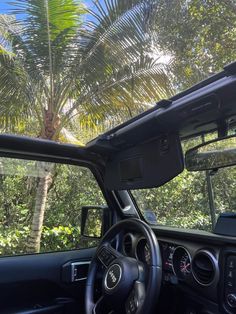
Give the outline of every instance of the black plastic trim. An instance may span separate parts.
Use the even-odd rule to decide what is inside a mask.
[[[211,117],[214,121],[218,119],[217,117],[223,114],[227,103],[225,103],[225,97],[222,98],[222,93],[227,92],[227,95],[236,88],[236,76],[225,76],[225,72],[224,75],[220,74],[204,83],[200,83],[195,87],[183,93],[179,96],[171,99],[172,101],[171,105],[164,107],[156,105],[155,107],[136,117],[122,124],[90,142],[86,146],[89,151],[97,152],[105,156],[111,154],[115,154],[117,151],[150,139],[165,133],[168,130],[173,132],[177,132],[179,129],[181,124],[188,118],[192,118],[196,116],[196,114],[204,114],[208,108],[208,112],[213,109],[213,108],[207,99],[211,96],[210,100],[214,103],[215,117]],[[192,135],[200,133],[198,130],[193,130]],[[205,98],[208,103],[201,103]],[[181,136],[188,136],[187,132],[185,135],[181,133]],[[167,121],[171,122],[167,127]],[[211,130],[215,128],[212,125]]]
[[[199,242],[205,243],[207,244],[218,245],[222,246],[231,244],[236,245],[236,237],[233,237],[218,235],[208,232],[199,230],[195,230],[176,228],[172,227],[160,226],[151,226],[153,230],[157,237],[166,237],[166,241],[168,241],[168,238],[174,239],[185,239],[186,241]]]
[[[44,253],[21,255],[9,256],[5,256],[0,258],[0,283],[12,283],[28,281],[41,280],[48,280],[53,282],[60,283],[61,281],[61,266],[69,261],[86,261],[91,260],[94,255],[96,248],[89,248],[87,249],[73,250],[69,251],[59,252]]]

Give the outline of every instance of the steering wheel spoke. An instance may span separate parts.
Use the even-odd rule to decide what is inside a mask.
[[[142,306],[145,299],[146,292],[145,290],[145,286],[144,282],[138,280],[134,282],[134,284],[133,288],[130,293],[125,304],[125,306],[126,314],[133,314],[137,312],[138,308]]]
[[[105,312],[106,307],[107,309],[107,300],[106,296],[102,295],[97,301],[94,306],[93,308],[93,312],[91,313],[96,314],[104,314]],[[109,312],[110,314],[110,310],[107,310],[107,314]]]
[[[105,268],[109,267],[110,264],[117,258],[119,258],[123,256],[123,255],[114,249],[113,249],[109,243],[104,243],[99,249],[97,253],[97,256],[99,260],[105,267]]]

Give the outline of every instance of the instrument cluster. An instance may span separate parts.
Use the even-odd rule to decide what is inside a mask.
[[[218,269],[218,263],[216,257],[211,251],[204,249],[195,249],[189,252],[187,248],[181,245],[167,242],[159,240],[159,243],[162,260],[163,277],[164,281],[176,284],[181,281],[192,285],[195,284],[202,286],[207,286],[214,285],[217,279]],[[149,246],[146,239],[139,234],[128,233],[123,236],[122,247],[123,253],[127,256],[135,258],[147,265],[151,265],[151,254]]]
[[[181,246],[179,246],[171,244],[165,242],[161,242],[160,245],[162,256],[162,261],[163,269],[164,271],[168,271],[172,273],[180,280],[185,280],[191,273],[191,256],[187,249]]]
[[[159,242],[162,256],[162,266],[164,271],[168,271],[172,273],[179,279],[186,279],[191,272],[191,257],[189,252],[184,247],[171,244],[164,242]],[[133,257],[147,265],[151,265],[151,256],[149,247],[146,239],[138,235],[130,234],[132,233],[126,233],[123,238],[123,253],[128,256]]]

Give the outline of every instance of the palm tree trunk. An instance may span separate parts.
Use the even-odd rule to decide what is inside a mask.
[[[31,227],[29,236],[26,243],[26,253],[36,253],[40,252],[40,245],[43,225],[44,221],[44,217],[46,206],[48,191],[52,182],[52,174],[48,171],[44,176],[39,175],[39,179],[36,192],[35,204],[34,209]],[[41,132],[40,137],[45,139],[52,140],[55,133],[57,129],[60,124],[60,120],[58,116],[56,116],[48,110],[44,110],[44,128]],[[42,167],[41,163],[38,163],[37,167],[39,172],[46,171]]]
[[[52,175],[48,174],[44,177],[40,177],[38,183],[36,193],[35,203],[34,210],[31,227],[30,232],[27,243],[26,244],[26,252],[29,253],[37,253],[40,251],[40,247],[41,237],[43,225],[47,199],[48,190],[50,186],[51,182],[51,176]]]

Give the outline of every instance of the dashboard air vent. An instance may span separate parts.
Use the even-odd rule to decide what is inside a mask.
[[[133,239],[131,234],[126,234],[123,240],[123,250],[126,255],[130,256],[132,254],[133,244]]]
[[[195,279],[199,284],[204,285],[210,285],[214,280],[216,273],[216,262],[215,258],[210,252],[203,250],[196,253],[197,254],[193,257],[192,264],[192,272]]]

